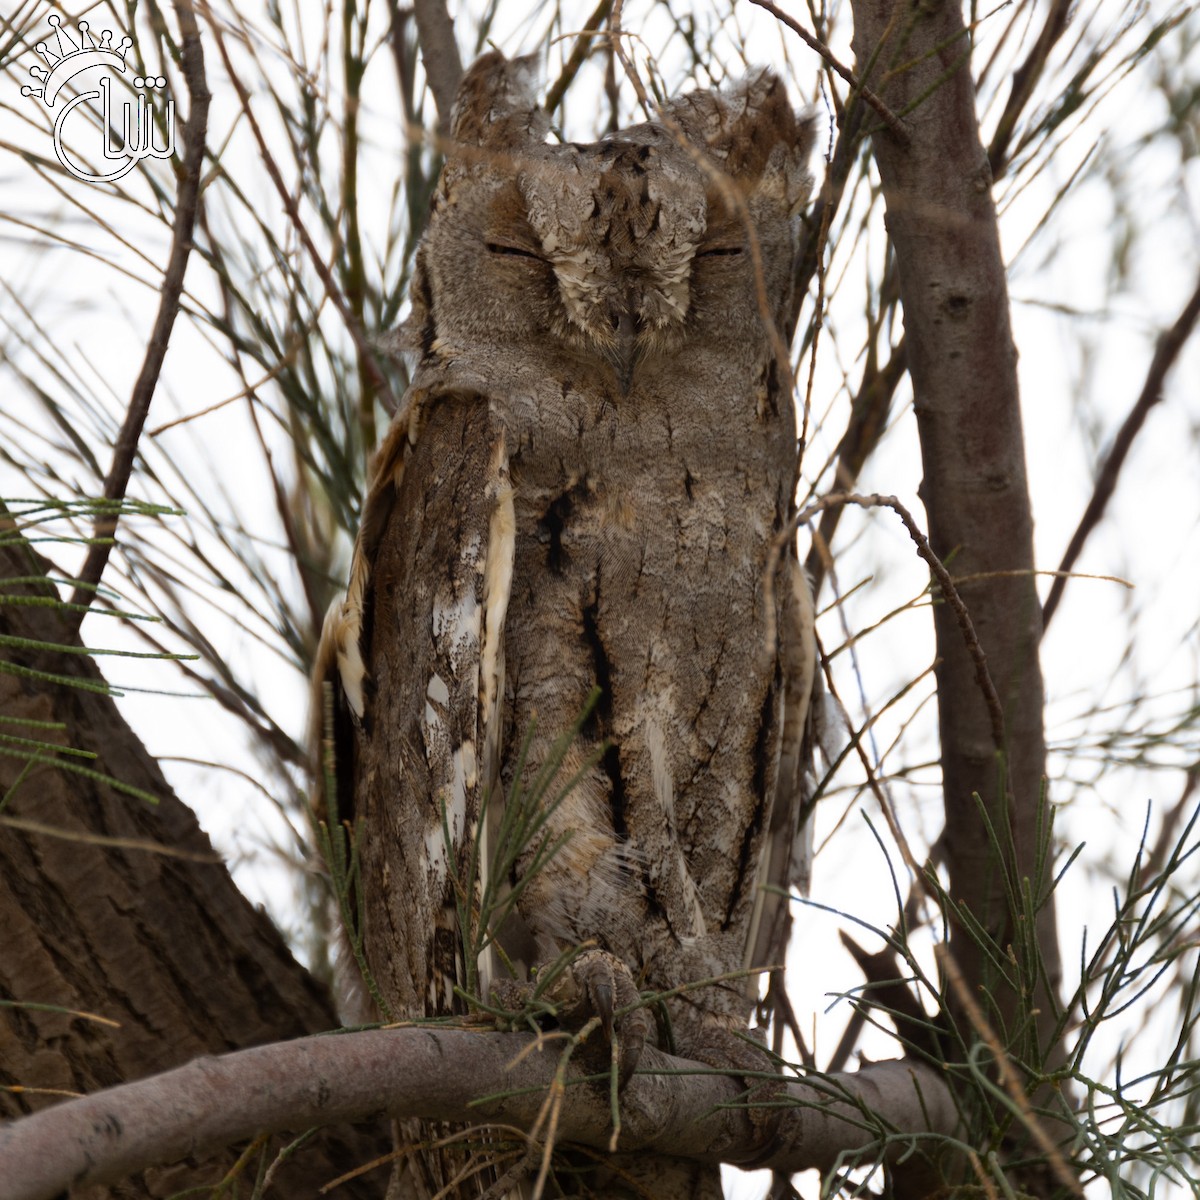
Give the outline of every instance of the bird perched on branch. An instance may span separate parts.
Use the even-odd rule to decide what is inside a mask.
[[[361,820],[360,939],[375,992],[392,1018],[465,1012],[468,995],[508,994],[552,977],[565,1022],[597,1018],[596,1042],[614,1038],[623,1082],[648,1039],[670,1037],[676,1054],[743,1070],[758,981],[748,971],[782,961],[787,891],[803,868],[804,735],[815,664],[812,606],[790,535],[797,446],[786,328],[799,212],[808,195],[812,123],[795,115],[779,77],[760,70],[726,91],[697,91],[667,104],[657,118],[588,144],[555,144],[534,93],[534,64],[489,52],[465,74],[455,106],[446,160],[416,264],[404,340],[417,357],[411,387],[374,461],[347,592],[326,619],[319,673],[333,695],[331,733],[340,815]],[[556,1182],[566,1194],[720,1196],[716,1171],[668,1161]],[[475,1173],[468,1155],[425,1147],[398,1171],[393,1195],[480,1195],[499,1172]],[[670,991],[657,1024],[637,997]]]

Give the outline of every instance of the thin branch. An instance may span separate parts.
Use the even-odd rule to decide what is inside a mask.
[[[910,139],[909,130],[900,117],[896,115],[874,91],[861,82],[851,69],[842,64],[824,43],[808,32],[790,16],[768,0],[750,0],[753,4],[768,12],[791,29],[861,96],[866,103],[881,117],[887,127],[902,144],[908,146]]]
[[[1195,764],[1185,772],[1183,792],[1164,815],[1157,838],[1144,863],[1138,877],[1138,887],[1148,888],[1162,873],[1178,840],[1178,829],[1183,825],[1192,805],[1192,797],[1200,785],[1200,764]]]
[[[1116,436],[1098,477],[1091,499],[1065,552],[1043,607],[1043,635],[1059,603],[1069,575],[1088,537],[1101,519],[1115,490],[1119,475],[1130,450],[1150,411],[1162,398],[1165,379],[1192,333],[1200,316],[1200,281],[1176,322],[1159,340],[1139,397]]]
[[[228,76],[237,92],[240,105],[259,150],[263,162],[292,224],[303,244],[311,264],[319,277],[328,297],[339,313],[349,333],[369,384],[376,392],[381,402],[388,411],[396,411],[398,406],[372,348],[325,261],[318,250],[301,216],[297,200],[287,187],[254,114],[250,95],[230,59],[222,32],[208,2],[204,0],[203,11]]]
[[[546,94],[544,106],[547,114],[553,114],[562,101],[568,89],[591,50],[594,35],[600,31],[612,8],[612,0],[601,0],[596,8],[588,18],[558,78]]]
[[[866,461],[874,451],[886,428],[894,394],[908,367],[907,343],[902,336],[886,364],[879,368],[872,343],[861,382],[851,404],[851,415],[838,446],[834,477],[838,488],[849,490],[853,488]],[[844,507],[835,505],[823,513],[805,564],[815,595],[819,593],[831,556],[830,547]]]
[[[1027,59],[1013,74],[1010,95],[999,121],[988,154],[993,181],[1000,178],[1008,166],[1008,149],[1020,115],[1034,94],[1036,86],[1040,81],[1051,50],[1065,31],[1071,6],[1070,0],[1052,0],[1041,31]]]
[[[856,1005],[856,1012],[868,1008],[884,1013],[891,1019],[899,1037],[934,1059],[944,1059],[945,1055],[930,1027],[931,1021],[922,1008],[919,998],[906,981],[903,967],[896,950],[891,944],[885,944],[881,950],[871,953],[864,949],[844,930],[838,935],[843,946],[854,960],[872,989],[869,1005]]]
[[[1080,1180],[1067,1163],[1059,1146],[1045,1127],[1045,1113],[1035,1111],[1026,1088],[1017,1073],[996,1032],[988,1022],[972,990],[968,985],[947,946],[941,943],[934,947],[934,953],[950,987],[978,1036],[992,1054],[999,1081],[1008,1094],[1024,1125],[1038,1145],[1057,1181],[1066,1192],[1083,1200],[1084,1193]]]
[[[429,87],[433,94],[438,113],[438,132],[443,138],[448,134],[450,117],[459,83],[463,74],[463,66],[454,33],[453,22],[448,13],[444,0],[414,0],[413,6],[422,61]]]
[[[112,1182],[149,1165],[209,1154],[216,1148],[266,1132],[358,1121],[385,1108],[392,1116],[533,1128],[559,1067],[559,1054],[529,1034],[485,1032],[425,1025],[311,1037],[194,1061],[176,1070],[64,1103],[0,1127],[0,1172],[7,1200],[47,1200],[71,1187]],[[654,1069],[636,1073],[622,1095],[621,1150],[663,1152],[706,1163],[741,1162],[793,1171],[814,1167],[826,1170],[850,1156],[873,1160],[900,1155],[923,1135],[952,1133],[958,1121],[955,1106],[940,1073],[912,1061],[873,1063],[858,1072],[788,1082],[785,1098],[773,1089],[770,1115],[783,1114],[776,1137],[765,1147],[745,1103],[745,1082],[647,1047],[642,1061]],[[593,1086],[574,1060],[563,1075],[566,1087],[558,1124],[558,1138],[606,1150],[612,1133],[607,1088]]]
[[[184,156],[177,190],[171,248],[163,280],[160,303],[143,363],[114,450],[113,459],[104,487],[104,498],[117,501],[125,496],[141,436],[163,364],[174,323],[179,311],[186,269],[192,248],[201,174],[206,146],[207,117],[210,101],[201,42],[193,8],[189,0],[176,0],[175,10],[181,33],[181,67],[189,95],[189,113],[183,128]],[[118,514],[96,517],[95,538],[82,566],[71,602],[82,606],[73,623],[77,631],[95,595],[115,542]]]
[[[968,611],[951,576],[911,514],[897,497],[877,494],[833,493],[810,504],[794,518],[776,538],[776,553],[789,542],[799,527],[816,515],[834,506],[850,504],[863,508],[886,507],[896,512],[904,524],[921,557],[930,568],[943,598],[955,616],[967,651],[974,665],[976,679],[989,713],[992,737],[997,750],[1004,751],[1004,720],[1003,707],[988,668],[986,656],[975,631]],[[773,559],[768,572],[768,581],[775,564]]]

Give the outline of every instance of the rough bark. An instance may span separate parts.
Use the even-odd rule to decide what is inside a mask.
[[[300,1117],[305,1124],[358,1119],[384,1106],[396,1117],[422,1116],[530,1129],[538,1120],[559,1068],[562,1043],[551,1039],[538,1048],[532,1036],[425,1026],[308,1039],[195,1062],[170,1074],[76,1101],[0,1130],[0,1174],[7,1182],[9,1200],[47,1200],[69,1178],[111,1179],[151,1161],[165,1161],[200,1147],[215,1147],[258,1129],[279,1128]],[[930,1067],[901,1061],[875,1063],[855,1073],[809,1078],[789,1084],[790,1100],[771,1144],[762,1145],[762,1128],[750,1122],[742,1082],[648,1048],[643,1062],[623,1094],[620,1145],[625,1150],[683,1155],[702,1163],[753,1163],[792,1172],[812,1167],[827,1170],[863,1155],[863,1161],[904,1156],[925,1131],[951,1135],[958,1121],[954,1105],[939,1073]],[[577,1055],[562,1075],[562,1107],[553,1126],[559,1140],[604,1150],[613,1136],[607,1087],[584,1082],[585,1070]],[[892,1136],[885,1152],[880,1136],[901,1128],[913,1137]],[[482,1093],[491,1099],[471,1104]]]
[[[1001,949],[1013,944],[1027,974],[1039,952],[1046,968],[1038,989],[1042,1037],[1052,1024],[1059,963],[1052,901],[1040,908],[1033,939],[1010,903],[1004,882],[1036,877],[1045,757],[1042,683],[1038,655],[1041,615],[1033,578],[1032,522],[1008,299],[987,155],[979,136],[968,38],[959,4],[948,0],[856,0],[854,46],[859,72],[908,123],[907,145],[882,126],[874,129],[873,140],[899,272],[909,363],[924,469],[922,489],[933,550],[951,565],[1001,702],[1001,712],[989,711],[954,616],[946,605],[935,606],[939,716],[946,819],[945,843],[952,896],[980,920]],[[988,1016],[1007,1043],[1029,1004],[980,950],[978,938],[958,923],[951,930],[951,948],[966,980],[989,998]],[[999,838],[999,855],[974,798],[977,793]]]
[[[120,792],[104,783],[36,762],[19,781],[29,761],[11,739],[0,743],[0,798],[13,789],[0,821],[0,1116],[12,1118],[60,1103],[64,1093],[86,1093],[177,1066],[193,1058],[319,1031],[338,1025],[330,999],[293,958],[269,919],[241,896],[192,814],[169,789],[162,774],[106,695],[24,675],[27,670],[54,673],[97,687],[102,681],[91,657],[6,643],[0,679],[0,718],[64,723],[57,731],[3,723],[0,733],[52,741],[98,754],[82,764],[155,796],[156,805]],[[59,610],[35,603],[53,593],[48,584],[4,582],[44,575],[45,564],[25,546],[9,544],[0,536],[0,635],[45,643],[72,641]],[[313,1179],[326,1180],[370,1158],[384,1142],[346,1129],[317,1138],[297,1161],[280,1172],[278,1195],[312,1195]],[[151,1170],[113,1189],[72,1188],[70,1196],[162,1196],[219,1179],[237,1157],[230,1152],[212,1159],[197,1156],[164,1170]],[[376,1189],[364,1181],[344,1194],[370,1196]],[[125,844],[87,842],[94,837],[123,840]],[[73,1013],[91,1013],[115,1024],[103,1023]]]

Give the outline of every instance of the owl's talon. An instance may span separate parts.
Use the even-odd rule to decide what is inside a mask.
[[[613,994],[611,986],[606,983],[598,983],[595,988],[592,996],[592,1000],[606,1037],[611,1040],[613,1032]]]
[[[632,975],[625,963],[605,950],[587,950],[580,954],[566,970],[573,983],[576,1002],[560,1010],[560,1020],[568,1027],[579,1027],[594,1017],[599,1019],[606,1041],[617,1044],[618,1089],[623,1089],[634,1072],[651,1029],[650,1015],[639,1003],[640,997]],[[628,1009],[617,1018],[617,1011]]]

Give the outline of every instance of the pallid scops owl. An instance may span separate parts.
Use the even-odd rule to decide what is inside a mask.
[[[812,123],[795,115],[779,78],[760,70],[725,92],[698,91],[668,104],[658,118],[586,144],[556,144],[535,98],[532,61],[488,53],[463,78],[429,224],[417,254],[406,337],[417,358],[411,385],[374,462],[347,593],[326,619],[322,659],[335,696],[336,768],[343,815],[361,818],[362,936],[371,973],[394,1018],[460,1013],[468,974],[460,922],[463,880],[518,896],[474,978],[482,995],[502,976],[535,969],[581,943],[595,948],[576,962],[587,1006],[608,1018],[618,1001],[781,961],[786,890],[799,869],[804,727],[814,669],[811,601],[793,547],[776,549],[793,513],[797,432],[784,344],[800,209],[808,196]],[[744,976],[678,993],[665,1004],[675,1053],[722,1066],[749,1023],[760,980]],[[548,790],[532,842],[495,881],[495,844],[506,801],[536,777],[556,741],[584,712],[594,688],[600,692],[554,777],[573,786]],[[678,1166],[627,1184],[558,1183],[600,1195],[719,1196],[717,1174]],[[450,1181],[426,1156],[413,1156],[394,1195],[433,1195]],[[624,1017],[611,1033],[637,1048],[656,1023]],[[446,1195],[481,1195],[484,1184],[469,1176]]]

